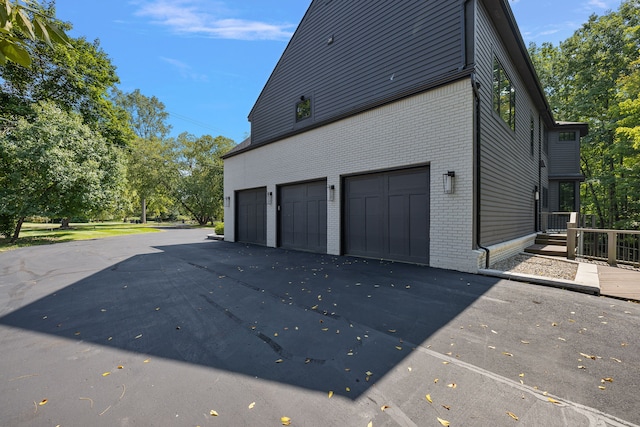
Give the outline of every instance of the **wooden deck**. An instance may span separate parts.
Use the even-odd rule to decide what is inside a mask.
[[[640,272],[634,270],[598,265],[598,271],[599,281],[602,295],[635,300],[640,302]]]

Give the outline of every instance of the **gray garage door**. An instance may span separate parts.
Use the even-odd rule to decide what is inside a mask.
[[[349,177],[345,179],[344,228],[344,248],[345,254],[429,264],[429,167],[422,167],[396,171]]]
[[[235,227],[236,241],[248,243],[254,243],[264,245],[266,244],[266,188],[250,189],[236,192],[236,218]]]
[[[315,252],[326,253],[327,247],[327,185],[326,180],[289,185],[279,187],[278,195],[279,199],[278,206],[278,228],[279,246],[285,248],[303,250]]]

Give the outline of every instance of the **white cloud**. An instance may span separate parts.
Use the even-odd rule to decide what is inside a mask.
[[[181,77],[192,80],[202,82],[208,81],[208,77],[203,74],[199,74],[193,71],[192,72],[192,67],[185,63],[174,58],[160,57],[161,60],[175,67],[178,71]]]
[[[588,5],[588,6],[604,9],[610,8],[606,1],[602,0],[589,0]]]
[[[197,0],[147,0],[135,2],[139,7],[135,15],[150,18],[152,23],[167,27],[177,34],[201,36],[214,38],[244,40],[288,40],[291,36],[295,26],[291,24],[278,24],[231,18],[227,9],[220,2],[201,2]]]

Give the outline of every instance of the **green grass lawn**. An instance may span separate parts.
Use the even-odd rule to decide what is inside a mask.
[[[114,236],[155,232],[162,231],[153,226],[161,226],[162,224],[151,223],[147,224],[131,224],[119,222],[106,222],[102,223],[74,223],[70,224],[73,229],[59,230],[60,224],[24,223],[18,241],[14,244],[9,244],[8,239],[4,238],[0,238],[0,252],[23,247],[56,243],[81,240],[95,239]]]

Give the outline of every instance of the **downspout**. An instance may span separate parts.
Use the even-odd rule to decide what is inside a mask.
[[[472,73],[471,78],[472,87],[474,95],[474,127],[475,161],[475,188],[474,190],[476,199],[475,222],[475,245],[485,252],[485,268],[489,269],[490,263],[490,250],[481,244],[481,123],[480,96],[479,92],[480,84],[476,79],[475,73]]]

